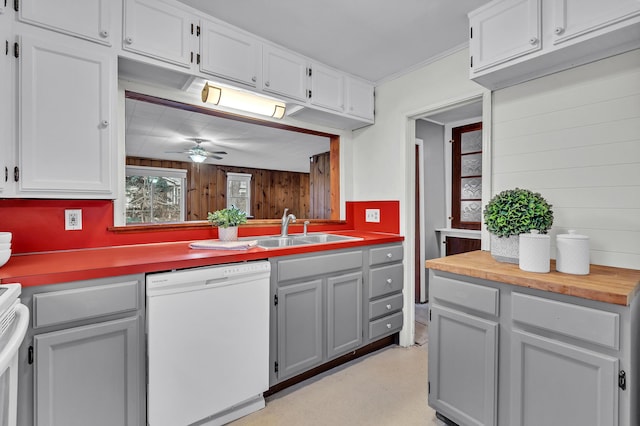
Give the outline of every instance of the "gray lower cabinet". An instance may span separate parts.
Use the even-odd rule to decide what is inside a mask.
[[[430,298],[431,303],[428,347],[429,353],[428,365],[429,377],[429,405],[460,425],[497,425],[498,371],[498,353],[497,290],[479,287],[443,278],[431,281]]]
[[[640,331],[640,309],[637,296],[630,306],[616,305],[432,270],[430,280],[431,321],[429,327],[429,404],[440,414],[461,425],[486,425],[507,424],[513,426],[561,425],[566,426],[634,426],[640,424],[640,390],[636,388],[640,375]]]
[[[329,360],[355,349],[362,344],[362,289],[363,285],[362,262],[362,250],[348,250],[316,255],[291,256],[272,260],[272,287],[275,294],[271,317],[276,319],[274,324],[272,319],[271,354],[274,368],[270,376],[270,385],[302,373]]]
[[[146,388],[144,332],[144,277],[140,275],[126,276],[23,288],[21,299],[30,308],[32,320],[19,354],[20,368],[18,426],[130,426],[146,424]]]

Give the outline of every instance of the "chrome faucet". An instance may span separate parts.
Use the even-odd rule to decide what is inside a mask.
[[[287,237],[288,235],[288,227],[290,222],[296,223],[296,216],[292,214],[287,215],[288,209],[289,208],[285,208],[284,211],[282,218],[281,231],[281,237]]]
[[[303,235],[306,236],[307,236],[308,228],[309,223],[310,225],[310,221],[304,221],[303,228]]]

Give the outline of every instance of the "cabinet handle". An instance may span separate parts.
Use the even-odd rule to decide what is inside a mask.
[[[387,304],[386,307],[387,310],[391,310],[392,307],[391,304]]]
[[[126,37],[125,39],[125,43],[129,45],[131,45],[133,42],[133,38],[131,37]]]
[[[564,32],[564,28],[562,27],[556,27],[554,31],[556,35],[559,35],[563,33]]]
[[[536,45],[538,42],[538,41],[537,37],[532,37],[529,39],[529,43],[532,45]]]
[[[266,87],[270,87],[270,82],[268,81],[266,81],[265,84]]]
[[[391,278],[387,278],[386,282],[388,283],[386,284],[392,284],[393,280]]]
[[[391,329],[392,327],[391,323],[387,323],[386,325],[388,329]]]
[[[103,38],[107,38],[109,36],[109,32],[107,30],[104,30],[100,31],[100,36]]]
[[[257,80],[256,76],[253,76],[251,79],[251,81],[255,83]]]
[[[394,256],[393,255],[392,253],[387,253],[386,257],[390,259]]]
[[[109,125],[109,124],[108,120],[102,120],[101,122],[101,126],[104,128],[108,127]]]

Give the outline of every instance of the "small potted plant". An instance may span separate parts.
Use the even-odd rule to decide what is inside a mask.
[[[519,264],[519,235],[535,230],[542,234],[546,234],[553,222],[553,212],[550,205],[540,194],[524,189],[516,188],[503,191],[493,197],[485,207],[484,212],[484,222],[491,235],[491,255],[499,261]]]
[[[208,212],[207,220],[214,226],[218,226],[218,236],[221,241],[230,241],[237,240],[237,230],[238,225],[243,224],[247,222],[246,212],[237,208],[233,205],[229,208],[218,210],[212,213]]]

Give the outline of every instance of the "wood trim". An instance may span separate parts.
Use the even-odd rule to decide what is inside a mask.
[[[481,222],[461,222],[461,215],[460,207],[461,195],[461,138],[462,134],[473,131],[482,130],[482,122],[478,122],[467,125],[456,127],[452,129],[452,177],[451,210],[451,227],[455,229],[462,229],[481,230]],[[478,201],[482,201],[480,198]]]
[[[333,220],[340,220],[340,137],[335,135],[330,137],[330,208],[331,210],[329,218]]]
[[[396,333],[362,347],[352,352],[346,354],[296,376],[271,386],[263,395],[266,397],[274,394],[296,384],[343,364],[388,346],[398,343],[400,333]]]
[[[118,233],[154,232],[163,231],[175,231],[194,230],[212,227],[205,219],[200,221],[194,221],[175,223],[149,224],[139,225],[116,226],[108,227],[107,230],[111,232]],[[250,228],[281,226],[281,219],[249,219],[247,223],[239,226],[244,227],[252,227]],[[304,219],[310,221],[311,224],[318,225],[347,225],[346,221],[323,219]]]

